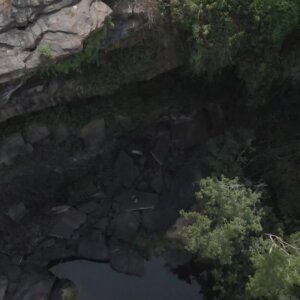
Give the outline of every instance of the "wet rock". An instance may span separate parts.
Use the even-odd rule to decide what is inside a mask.
[[[70,238],[75,230],[76,230],[82,225],[86,222],[86,214],[83,213],[76,210],[71,210],[69,211],[61,214],[58,218],[52,229],[49,234],[51,236],[61,238]]]
[[[94,231],[90,236],[86,237],[83,238],[79,240],[78,250],[78,254],[81,258],[95,260],[104,261],[108,260],[109,256],[105,238],[100,231]]]
[[[122,193],[115,198],[115,202],[117,202],[120,210],[129,211],[153,209],[157,203],[158,202],[158,198],[157,194],[153,193],[144,192],[140,192],[132,190],[130,190]]]
[[[103,145],[106,136],[105,131],[105,123],[104,119],[97,119],[92,121],[86,125],[80,130],[79,135],[83,140],[87,148],[92,149],[96,149]]]
[[[17,300],[33,300],[33,299],[37,300],[38,299],[45,300],[49,297],[49,292],[52,287],[54,279],[52,276],[43,274],[28,274],[24,273],[22,277],[22,279],[18,285],[18,288],[15,294],[12,299]]]
[[[32,152],[33,149],[31,145],[25,144],[25,142],[21,134],[20,133],[16,133],[9,136],[2,141],[0,145],[0,165],[2,164],[6,165],[10,165],[15,158],[21,155],[23,155],[27,153]]]
[[[135,251],[131,249],[127,246],[114,241],[112,241],[110,245],[110,261],[112,268],[119,272],[131,275],[142,276],[144,275],[144,259]]]
[[[29,125],[24,134],[25,138],[28,143],[33,144],[40,142],[45,139],[50,135],[50,132],[47,126],[46,126],[43,124],[33,123]]]
[[[8,282],[7,278],[1,275],[0,276],[0,300],[4,300],[4,299],[6,292],[8,284]]]
[[[27,259],[28,262],[33,263],[39,264],[41,266],[46,266],[51,262],[56,261],[60,261],[68,258],[73,257],[76,255],[75,246],[74,248],[69,245],[68,245],[66,241],[61,239],[48,239],[39,246],[32,255],[30,255]]]
[[[139,174],[139,170],[137,166],[135,165],[133,160],[128,154],[123,151],[119,154],[119,156],[116,162],[114,171],[116,178],[117,182],[125,187],[129,188],[132,185]]]
[[[128,241],[132,240],[135,236],[138,230],[140,222],[140,216],[138,212],[125,212],[118,215],[111,221],[110,230],[112,235],[118,239],[119,239],[123,241]]]
[[[159,169],[155,175],[154,176],[154,177],[151,182],[151,187],[155,192],[159,194],[160,193],[161,193],[163,186],[164,182],[163,181],[163,177],[161,169]]]
[[[25,207],[24,203],[19,203],[9,208],[8,212],[7,210],[7,214],[13,221],[17,222],[21,221],[24,216],[26,215],[27,211],[26,207]]]

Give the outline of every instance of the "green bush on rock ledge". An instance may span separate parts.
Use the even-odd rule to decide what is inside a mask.
[[[228,66],[236,65],[241,76],[245,81],[250,92],[256,92],[260,89],[267,89],[279,75],[278,65],[280,60],[279,53],[283,42],[287,35],[295,30],[299,30],[300,18],[300,0],[170,0],[170,9],[173,21],[178,24],[184,29],[191,48],[191,62],[195,73],[212,73],[219,71]]]

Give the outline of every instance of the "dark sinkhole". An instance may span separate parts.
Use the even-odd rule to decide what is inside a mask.
[[[69,299],[72,300],[138,300],[163,300],[167,299],[178,300],[199,300],[204,299],[201,293],[199,284],[193,279],[189,281],[179,279],[172,271],[166,264],[163,258],[155,258],[145,263],[145,275],[142,277],[131,276],[114,271],[109,264],[93,262],[85,260],[76,260],[59,264],[51,268],[51,272],[55,274],[58,278],[71,280],[77,287],[79,291],[79,295],[77,299]]]

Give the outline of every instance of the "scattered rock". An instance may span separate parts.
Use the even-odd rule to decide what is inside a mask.
[[[31,144],[34,144],[40,142],[45,139],[50,135],[50,132],[47,126],[43,125],[45,124],[31,123],[26,130],[24,135],[27,142]]]
[[[31,145],[25,144],[25,142],[21,134],[20,133],[16,133],[9,136],[2,141],[0,147],[0,164],[9,165],[11,164],[12,160],[21,155],[32,152],[33,149]]]
[[[128,154],[123,151],[119,154],[119,156],[115,165],[115,169],[114,171],[116,178],[118,182],[119,183],[125,187],[129,188],[132,185],[139,174],[139,170],[137,166],[135,165],[133,160]]]
[[[128,241],[132,240],[135,236],[138,230],[140,222],[140,216],[138,212],[125,212],[121,214],[116,216],[111,222],[111,224],[110,229],[113,236],[123,241]]]
[[[144,259],[135,251],[131,249],[127,246],[114,241],[112,241],[110,245],[110,261],[112,268],[119,272],[131,275],[142,276],[144,275]]]
[[[90,236],[86,237],[83,238],[79,240],[78,253],[78,254],[81,258],[94,260],[103,261],[107,261],[109,257],[105,238],[100,231],[94,231]]]
[[[104,119],[97,119],[92,121],[86,125],[80,130],[79,135],[83,140],[87,148],[94,150],[98,148],[103,145],[106,136],[105,131],[105,123]]]
[[[8,281],[6,277],[0,275],[0,300],[4,300],[4,299],[6,292],[8,284]]]
[[[76,210],[71,210],[69,211],[61,214],[50,232],[50,236],[61,238],[70,238],[74,231],[80,227],[80,226],[86,222],[86,214],[83,213]]]
[[[7,211],[7,215],[14,221],[17,222],[21,221],[24,216],[26,215],[27,211],[26,207],[25,207],[24,203],[20,203],[13,206]]]

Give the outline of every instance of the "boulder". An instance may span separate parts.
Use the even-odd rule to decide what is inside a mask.
[[[26,207],[25,207],[24,203],[21,202],[9,208],[9,209],[6,214],[14,221],[16,222],[20,222],[25,215],[26,215],[27,211]]]
[[[63,123],[59,123],[53,130],[53,134],[55,139],[58,144],[62,143],[66,141],[70,135],[70,131],[68,127]]]
[[[63,238],[70,238],[74,232],[75,230],[79,229],[79,227],[85,223],[87,218],[85,214],[74,209],[67,212],[60,214],[57,219],[54,225],[50,231],[49,235],[54,237]]]
[[[115,174],[116,181],[123,186],[128,188],[132,186],[135,180],[139,174],[139,170],[137,166],[135,164],[133,160],[126,152],[122,151],[121,151],[119,155],[115,164],[114,174]]]
[[[26,130],[24,135],[27,142],[31,144],[34,144],[40,142],[45,139],[50,135],[50,132],[47,126],[43,124],[33,123],[31,124],[30,124]]]
[[[92,121],[86,125],[80,130],[79,135],[83,140],[85,144],[86,147],[90,149],[96,149],[98,148],[104,143],[105,139],[105,123],[104,119],[97,119]]]
[[[27,153],[32,152],[32,146],[26,144],[21,134],[19,133],[14,133],[3,140],[0,145],[0,164],[9,165],[11,164],[13,160],[19,156],[23,155]]]
[[[105,238],[100,231],[94,231],[91,235],[84,237],[79,240],[78,250],[78,254],[80,258],[94,260],[101,261],[105,261],[109,259],[108,250]]]
[[[119,272],[124,273],[129,275],[142,276],[144,275],[144,259],[135,251],[127,246],[114,241],[111,241],[110,246],[110,261],[112,268]]]
[[[111,232],[112,235],[116,238],[123,241],[128,241],[132,240],[135,236],[138,230],[140,222],[140,216],[138,212],[125,212],[116,216],[111,222],[110,228]]]

